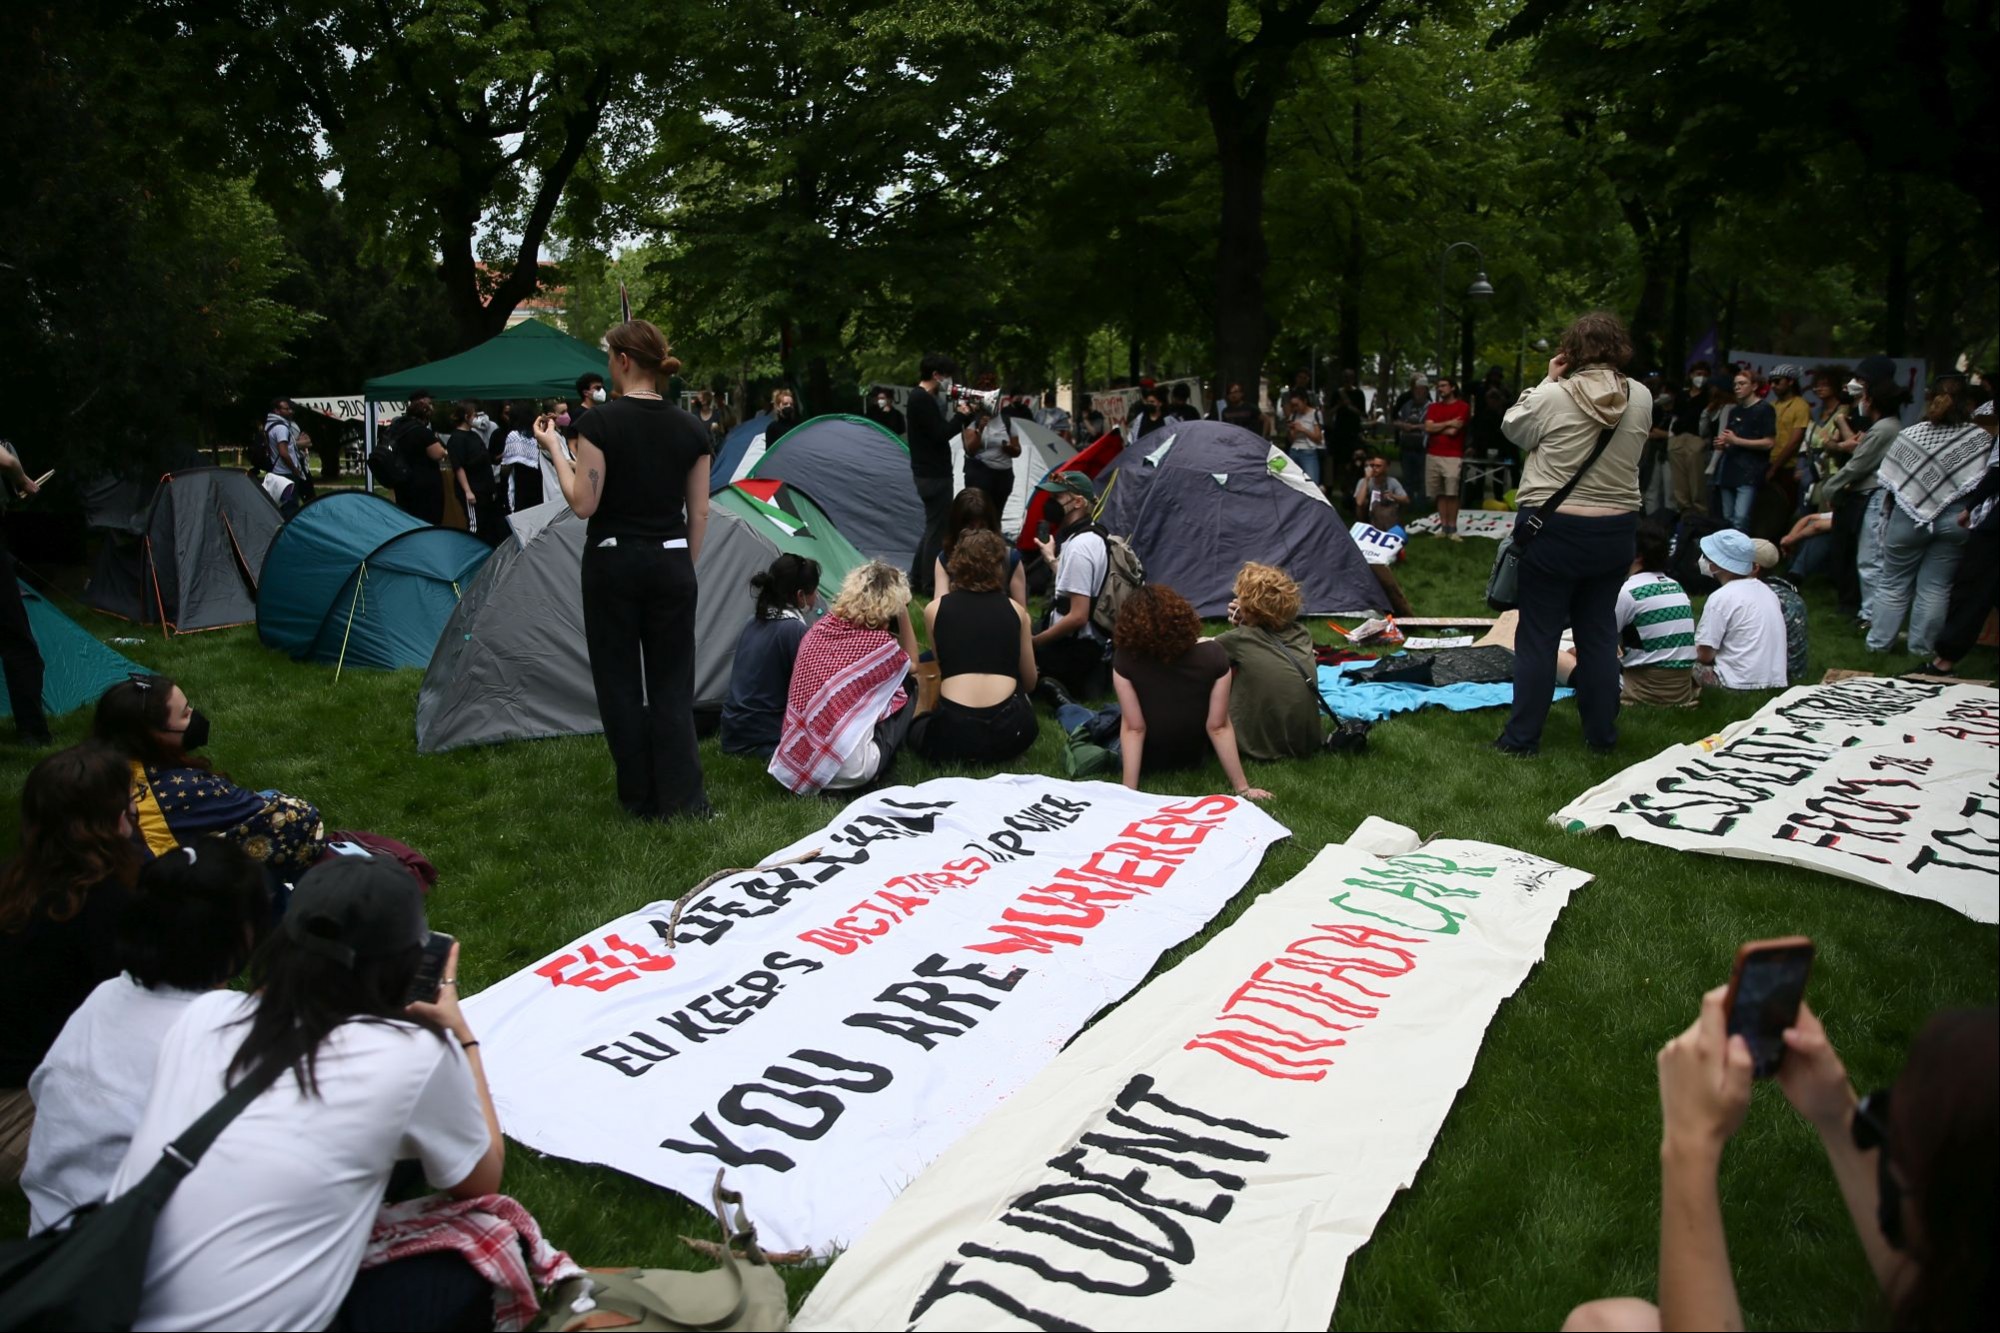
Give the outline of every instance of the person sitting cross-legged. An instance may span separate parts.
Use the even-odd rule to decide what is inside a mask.
[[[799,647],[809,628],[809,613],[817,601],[821,568],[815,560],[786,552],[750,580],[757,594],[756,613],[739,635],[732,665],[730,685],[720,719],[720,746],[727,753],[770,759],[780,739],[790,683]]]
[[[781,734],[767,771],[790,791],[802,795],[864,787],[886,775],[907,735],[914,716],[916,691],[910,674],[917,656],[907,576],[878,560],[850,570],[828,614],[815,623],[801,640],[792,673]]]
[[[1150,585],[1134,590],[1118,614],[1113,680],[1118,702],[1094,713],[1078,704],[1061,706],[1057,718],[1069,733],[1085,726],[1095,735],[1115,720],[1118,732],[1106,747],[1121,758],[1124,786],[1137,791],[1143,773],[1196,767],[1212,752],[1235,794],[1261,800],[1271,794],[1250,784],[1242,767],[1230,711],[1232,677],[1228,654],[1214,641],[1201,638],[1201,622],[1192,605],[1170,586]]]
[[[1251,562],[1238,571],[1228,612],[1233,627],[1214,640],[1227,655],[1234,671],[1229,703],[1230,715],[1242,757],[1261,762],[1313,756],[1322,746],[1321,704],[1317,696],[1317,661],[1311,635],[1299,620],[1301,594],[1297,583],[1275,566]]]
[[[1028,694],[1038,681],[1028,613],[1005,591],[1008,546],[997,532],[974,529],[958,535],[940,586],[951,590],[925,606],[924,613],[940,676],[938,707],[914,720],[911,733],[912,748],[934,762],[996,763],[1016,758],[1033,744],[1039,728]]]
[[[1698,684],[1740,690],[1780,689],[1788,684],[1787,639],[1782,609],[1774,591],[1758,577],[1753,540],[1737,529],[1725,529],[1708,534],[1700,543],[1702,572],[1723,585],[1707,599],[1695,634]]]

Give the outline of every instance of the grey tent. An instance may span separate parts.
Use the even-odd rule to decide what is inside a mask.
[[[586,524],[558,500],[512,516],[514,539],[503,542],[469,585],[441,635],[420,689],[416,712],[417,748],[427,754],[469,745],[601,732],[583,627],[579,585]],[[727,693],[737,639],[755,611],[750,579],[786,550],[815,557],[822,566],[822,595],[832,596],[848,569],[862,562],[820,509],[789,488],[773,484],[740,494],[732,486],[712,505],[698,569],[699,593],[695,639],[695,705],[698,722],[716,720]]]
[[[159,623],[168,634],[250,623],[255,620],[258,576],[283,520],[269,497],[244,471],[198,467],[165,475],[140,509],[128,510],[125,491],[107,495],[92,521],[103,530],[103,540],[81,600],[107,614],[142,623]]]
[[[784,435],[750,470],[750,478],[779,480],[803,490],[818,502],[846,538],[865,555],[904,570],[910,567],[924,528],[924,514],[912,479],[908,446],[882,426],[858,416],[830,415],[808,420]]]
[[[1282,453],[1251,432],[1227,423],[1199,419],[1157,431],[1126,447],[1099,477],[1098,521],[1110,532],[1126,535],[1144,564],[1148,583],[1168,584],[1187,598],[1204,618],[1225,615],[1236,574],[1244,563],[1255,561],[1285,569],[1301,586],[1304,614],[1339,614],[1380,606],[1384,595],[1340,516]]]

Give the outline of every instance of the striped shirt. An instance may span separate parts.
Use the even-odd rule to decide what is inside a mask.
[[[1642,571],[1629,576],[1619,591],[1616,606],[1617,623],[1625,646],[1622,662],[1624,667],[1647,666],[1675,669],[1691,669],[1695,661],[1695,622],[1690,600],[1680,584],[1666,574]],[[1631,647],[1628,626],[1638,637],[1640,647]]]

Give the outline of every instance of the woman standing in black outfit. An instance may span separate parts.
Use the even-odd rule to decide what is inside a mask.
[[[698,560],[708,516],[709,466],[708,433],[693,415],[665,401],[657,385],[680,369],[659,329],[646,320],[618,324],[606,336],[614,401],[582,415],[572,464],[550,417],[537,418],[535,436],[552,461],[564,497],[575,514],[589,521],[581,574],[585,631],[598,707],[616,770],[618,799],[628,812],[646,819],[709,813],[697,756],[692,704]]]

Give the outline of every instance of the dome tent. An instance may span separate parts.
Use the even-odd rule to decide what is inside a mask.
[[[762,456],[764,451],[762,446],[771,418],[767,412],[759,412],[736,426],[726,434],[711,465],[711,484],[714,489],[742,479]]]
[[[1126,536],[1145,565],[1147,582],[1174,587],[1206,618],[1225,615],[1241,565],[1254,561],[1282,568],[1301,586],[1303,614],[1340,614],[1366,611],[1382,603],[1382,591],[1342,520],[1316,487],[1291,479],[1298,469],[1279,451],[1246,429],[1203,419],[1161,429],[1126,447],[1100,476],[1097,521],[1109,531]]]
[[[260,641],[299,660],[389,669],[426,666],[462,591],[491,553],[486,544],[467,534],[426,524],[377,496],[343,491],[306,506],[273,541],[264,566],[257,619]]]
[[[924,512],[912,479],[908,446],[885,428],[862,417],[829,414],[801,423],[765,452],[748,473],[751,479],[784,481],[812,496],[848,540],[865,555],[908,570],[924,531]]]
[[[268,495],[242,470],[200,467],[166,474],[140,509],[127,513],[114,506],[92,516],[105,535],[82,596],[84,603],[107,614],[139,623],[159,623],[167,635],[250,623],[256,618],[259,576],[267,553],[284,521]]]
[[[123,682],[141,668],[94,637],[27,584],[17,581],[28,620],[45,665],[42,692],[43,712],[52,718],[94,703],[109,687]],[[0,679],[0,716],[11,716],[14,710],[4,679]]]
[[[580,586],[586,524],[558,501],[512,516],[513,540],[504,542],[451,615],[420,690],[415,721],[419,751],[433,753],[464,746],[602,731],[584,638]],[[700,589],[695,636],[695,705],[698,721],[718,717],[728,689],[737,639],[755,611],[750,579],[787,550],[820,562],[822,596],[832,598],[849,570],[865,562],[815,503],[789,485],[753,482],[712,495],[709,522],[697,571]]]

